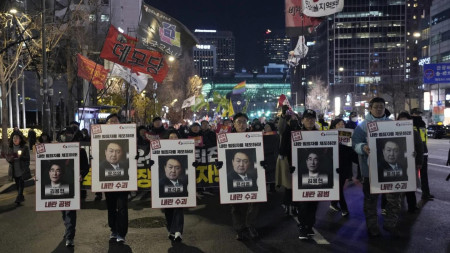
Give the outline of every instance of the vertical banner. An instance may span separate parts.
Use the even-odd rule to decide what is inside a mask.
[[[138,190],[141,190],[150,191],[151,185],[151,174],[150,157],[150,153],[149,146],[139,146],[138,144],[137,150],[138,154],[137,165],[137,182]]]
[[[220,199],[222,204],[261,202],[267,201],[266,184],[265,172],[260,163],[264,160],[264,156],[262,132],[246,132],[242,133],[220,133],[217,138],[218,144],[218,159],[223,162],[223,166],[219,171]]]
[[[368,142],[370,150],[369,161],[369,166],[370,190],[372,194],[379,193],[405,192],[416,191],[416,170],[414,154],[414,146],[413,125],[412,121],[375,121],[367,124],[368,134]]]
[[[80,209],[80,185],[79,178],[80,172],[79,143],[55,143],[49,144],[45,143],[36,145],[36,211],[78,210]]]
[[[338,145],[338,131],[293,131],[291,143],[292,145],[292,164],[295,168],[293,175],[293,201],[322,201],[339,200],[339,178],[336,170],[339,166]]]
[[[92,125],[91,132],[91,140],[93,161],[91,161],[92,173],[92,192],[98,192],[137,191],[137,162],[135,158],[137,154],[136,143],[136,124],[105,124],[103,125]]]
[[[157,140],[151,141],[151,157],[154,163],[150,176],[154,179],[152,183],[152,208],[167,208],[190,207],[196,206],[196,172],[193,166],[195,159],[194,150],[195,148],[193,140],[179,139],[175,140]]]
[[[322,22],[322,18],[313,17],[307,16],[303,13],[302,6],[302,0],[285,0],[285,16],[286,36],[291,37],[297,37],[303,35],[309,34]]]

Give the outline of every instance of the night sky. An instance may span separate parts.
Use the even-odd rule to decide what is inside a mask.
[[[276,30],[280,30],[284,29],[284,0],[145,0],[146,3],[164,12],[183,23],[189,30],[200,29],[211,29],[232,31],[235,37],[236,49],[236,71],[240,71],[243,66],[250,70],[256,66],[261,65],[261,53],[257,44],[263,37],[266,29]]]

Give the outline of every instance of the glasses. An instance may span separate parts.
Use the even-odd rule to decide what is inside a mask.
[[[235,123],[243,125],[243,124],[247,124],[247,121],[243,120],[236,120]]]

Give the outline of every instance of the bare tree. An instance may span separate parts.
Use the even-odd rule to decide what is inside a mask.
[[[34,24],[30,18],[24,14],[18,15],[13,15],[9,13],[0,13],[0,26],[3,28],[0,32],[0,38],[2,39],[3,45],[0,54],[0,78],[2,106],[2,152],[7,151],[8,141],[8,111],[7,98],[11,89],[12,84],[16,82],[23,72],[29,65],[33,56],[29,55],[25,57],[26,54],[31,54],[35,49],[36,43],[32,42],[34,38],[32,34],[32,29],[34,29]],[[18,67],[20,63],[22,66]]]

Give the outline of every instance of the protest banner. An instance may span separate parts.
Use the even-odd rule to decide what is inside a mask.
[[[261,202],[267,201],[265,172],[260,162],[264,161],[264,156],[262,132],[245,132],[243,133],[224,133],[218,134],[218,160],[223,162],[223,166],[219,171],[220,198],[222,204],[240,203]]]
[[[104,125],[92,125],[91,132],[92,158],[91,164],[92,170],[92,192],[98,192],[137,191],[137,160],[135,159],[137,154],[136,143],[136,124],[106,124]]]
[[[336,170],[339,166],[338,145],[338,131],[292,131],[292,164],[295,168],[292,178],[293,180],[293,201],[322,201],[339,200],[339,178]]]
[[[36,211],[80,210],[80,184],[79,180],[80,170],[80,162],[79,143],[45,143],[36,145]]]
[[[354,131],[355,130],[346,128],[342,128],[338,130],[338,134],[339,144],[346,145],[344,146],[352,147],[352,136]]]
[[[155,162],[151,171],[151,178],[153,178],[152,186],[152,208],[167,208],[190,207],[196,206],[196,201],[195,168],[193,167],[194,159],[194,140],[177,139],[175,140],[155,140],[150,142],[151,152],[151,159]]]
[[[405,192],[416,191],[416,170],[414,152],[414,147],[413,124],[409,119],[408,121],[375,121],[367,124],[368,134],[368,142],[370,150],[369,161],[369,168],[370,190],[372,194],[379,193]]]

